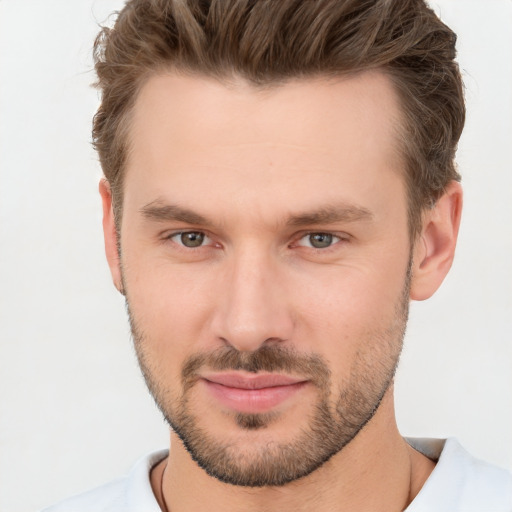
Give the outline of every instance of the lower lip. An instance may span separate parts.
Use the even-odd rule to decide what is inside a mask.
[[[259,413],[268,411],[294,396],[297,393],[306,385],[306,382],[300,382],[292,384],[258,389],[247,389],[235,388],[226,386],[206,380],[203,380],[211,394],[225,406],[233,410],[244,413]]]

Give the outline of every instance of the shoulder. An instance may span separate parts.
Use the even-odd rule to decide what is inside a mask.
[[[434,511],[438,512],[451,511],[480,512],[484,510],[490,512],[512,512],[512,475],[508,471],[475,458],[464,449],[457,440],[451,438],[446,440],[408,439],[409,444],[430,458],[437,460],[437,465],[420,492],[406,512],[413,512]]]
[[[41,512],[97,512],[110,512],[126,510],[126,478],[121,478],[99,487],[66,499],[56,504],[42,510]]]
[[[40,512],[127,512],[131,511],[160,512],[160,509],[152,491],[149,474],[152,468],[167,455],[168,451],[162,450],[145,456],[137,461],[130,471],[128,475],[96,488],[66,499],[54,505],[44,509]]]

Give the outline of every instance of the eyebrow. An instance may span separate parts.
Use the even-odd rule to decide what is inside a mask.
[[[339,205],[328,205],[314,211],[291,215],[285,224],[291,227],[300,227],[309,225],[330,224],[341,222],[346,222],[367,221],[373,219],[373,214],[367,209],[361,206],[345,204]],[[214,224],[205,217],[194,211],[174,204],[164,203],[162,200],[158,199],[140,208],[140,211],[145,218],[149,220],[160,221],[177,221],[194,225],[210,226]]]
[[[309,225],[324,224],[331,224],[341,222],[369,221],[373,218],[373,214],[367,209],[360,206],[343,204],[341,205],[329,205],[317,210],[296,215],[291,216],[287,222],[287,226],[298,227]]]
[[[209,225],[210,223],[205,217],[191,210],[176,205],[163,203],[161,200],[156,200],[142,207],[140,211],[145,218],[149,220],[162,221],[180,221],[188,224]]]

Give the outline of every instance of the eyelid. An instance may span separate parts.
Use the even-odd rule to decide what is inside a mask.
[[[309,230],[311,231],[303,232],[299,233],[295,238],[295,242],[293,242],[292,246],[303,247],[317,251],[327,252],[328,251],[335,248],[342,242],[348,242],[352,237],[346,233],[342,232],[335,232],[327,230]],[[332,243],[330,246],[323,248],[317,248],[307,245],[300,245],[299,242],[305,238],[317,234],[330,235],[334,238],[338,239],[337,241]]]
[[[303,247],[319,251],[326,252],[340,244],[340,242],[348,242],[352,237],[344,232],[334,232],[327,230],[311,230],[301,232],[294,236],[294,242],[288,247]],[[202,229],[185,228],[172,231],[167,231],[161,234],[160,237],[163,242],[171,241],[181,248],[187,249],[187,250],[204,248],[210,246],[220,247],[222,245],[213,241],[213,237],[206,230]],[[307,237],[316,234],[323,234],[330,235],[338,240],[331,245],[325,248],[317,248],[310,246],[298,244],[300,241]],[[199,233],[203,234],[205,243],[195,248],[188,247],[180,242],[172,239],[185,233]]]
[[[205,230],[197,229],[181,229],[176,231],[166,232],[161,235],[162,242],[170,241],[174,243],[179,247],[189,250],[198,249],[206,247],[211,246],[213,241],[211,237]],[[199,233],[204,235],[203,244],[194,248],[186,246],[179,241],[174,239],[174,238],[187,233]]]

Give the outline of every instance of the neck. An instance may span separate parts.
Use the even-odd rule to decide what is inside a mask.
[[[393,396],[390,388],[374,417],[348,445],[321,467],[308,476],[281,487],[248,488],[225,484],[210,476],[193,461],[175,434],[171,432],[171,446],[169,458],[153,470],[151,477],[156,496],[162,509],[171,512],[197,512],[207,510],[276,512],[315,510],[319,512],[340,510],[385,512],[404,510],[417,494],[434,467],[434,463],[411,448],[399,434],[394,417]]]

